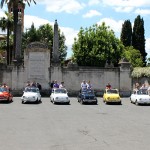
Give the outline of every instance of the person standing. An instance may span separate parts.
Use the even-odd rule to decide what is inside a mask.
[[[59,88],[59,83],[58,85],[57,80],[55,80],[53,86],[53,88]]]
[[[111,86],[109,82],[106,86],[106,89],[111,89]]]
[[[65,87],[63,80],[59,86],[59,88],[65,88]]]
[[[87,84],[85,80],[83,80],[83,82],[81,84],[81,90],[86,90],[87,88]]]
[[[90,79],[87,84],[87,89],[92,89],[92,85],[90,81]]]

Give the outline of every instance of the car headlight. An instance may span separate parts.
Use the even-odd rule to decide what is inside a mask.
[[[58,97],[54,98],[57,99],[58,99]]]

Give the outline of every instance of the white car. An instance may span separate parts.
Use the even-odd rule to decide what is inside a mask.
[[[70,104],[70,99],[69,99],[67,90],[64,88],[53,88],[50,96],[50,101],[54,103],[54,104],[57,103],[65,103]]]
[[[141,90],[137,90],[133,91],[133,92],[130,97],[131,104],[132,103],[133,103],[137,105],[140,104],[150,104],[150,96],[148,94],[147,89],[139,89]]]
[[[41,95],[39,89],[36,87],[26,87],[24,91],[23,90],[23,94],[21,98],[22,102],[22,103],[29,102],[37,102],[37,103],[41,102]]]

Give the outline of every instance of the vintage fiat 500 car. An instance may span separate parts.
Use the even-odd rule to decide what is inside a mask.
[[[90,89],[83,89],[85,90],[80,90],[78,96],[77,95],[78,102],[80,102],[82,104],[86,103],[90,103],[97,104],[98,100],[97,102],[97,97],[95,95],[94,91]]]
[[[132,103],[133,103],[137,105],[142,104],[150,104],[150,95],[149,97],[147,89],[140,89],[138,90],[134,90],[130,97],[131,104]]]
[[[105,89],[103,96],[103,100],[106,104],[109,103],[114,103],[121,104],[121,99],[119,94],[118,89]]]
[[[22,103],[29,102],[34,102],[38,103],[41,102],[41,95],[39,89],[40,88],[34,87],[26,87],[24,91],[23,90],[23,94],[21,98]]]
[[[13,100],[13,96],[8,88],[2,87],[0,87],[0,101],[12,102]]]
[[[50,96],[50,101],[54,103],[54,104],[57,103],[63,103],[70,104],[70,99],[69,99],[67,90],[64,88],[53,88]]]

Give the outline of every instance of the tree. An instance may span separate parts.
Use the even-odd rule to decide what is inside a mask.
[[[3,16],[0,20],[0,29],[1,27],[2,31],[6,31],[7,29],[7,49],[6,47],[7,53],[7,65],[9,65],[11,60],[11,55],[12,57],[10,50],[9,38],[11,33],[13,30],[13,19],[11,15],[7,12],[5,12],[6,18],[4,17]]]
[[[145,43],[144,28],[144,22],[143,18],[139,17],[141,16],[139,14],[135,19],[133,28],[132,41],[132,45],[135,49],[139,50],[142,56],[142,60],[145,67],[146,65],[146,58],[147,54],[145,50]]]
[[[35,0],[6,0],[1,0],[1,9],[3,7],[4,3],[9,3],[13,5],[13,16],[14,24],[13,28],[14,26],[13,32],[14,30],[14,45],[13,43],[14,49],[14,55],[13,53],[14,56],[13,57],[15,58],[15,49],[17,41],[16,40],[17,25],[18,21],[18,4],[20,3],[27,2],[30,7],[30,5],[31,1],[32,1],[36,4]]]
[[[134,49],[132,46],[128,46],[130,47],[125,47],[124,51],[123,52],[123,56],[121,56],[125,58],[131,63],[132,67],[142,67],[143,65],[142,56],[139,50]]]
[[[126,22],[125,20],[122,26],[122,29],[120,39],[122,42],[124,46],[131,46],[132,42],[132,26],[130,20],[126,20]]]
[[[78,38],[76,39],[75,37],[74,42],[74,43],[72,47],[73,51],[73,58],[77,63],[80,66],[95,66],[104,67],[104,66],[107,61],[109,65],[111,62],[116,66],[117,66],[122,54],[123,46],[121,42],[115,37],[114,33],[109,27],[105,26],[105,23],[104,23],[100,26],[99,26],[96,24],[91,27],[85,29],[81,28],[78,34]]]

